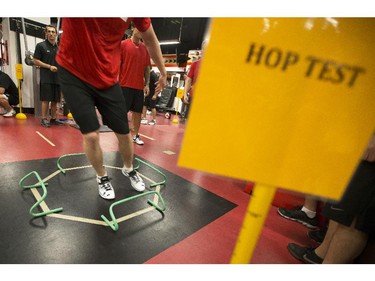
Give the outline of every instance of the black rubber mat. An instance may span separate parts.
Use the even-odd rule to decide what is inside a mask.
[[[47,188],[48,192],[45,202],[49,209],[63,207],[61,214],[66,218],[58,218],[47,216],[33,218],[29,213],[30,208],[37,202],[30,189],[23,189],[18,186],[21,178],[34,170],[43,180],[57,171],[57,159],[50,159],[0,164],[0,175],[2,179],[0,190],[1,237],[0,242],[0,264],[31,264],[57,263],[66,264],[117,264],[138,264],[144,262],[190,235],[234,208],[235,204],[157,166],[152,165],[167,176],[166,185],[161,185],[160,192],[166,204],[164,215],[155,209],[120,222],[118,231],[113,231],[110,227],[106,226],[66,219],[67,217],[89,219],[95,221],[103,222],[100,216],[104,215],[110,220],[109,207],[113,202],[139,194],[132,188],[128,179],[116,167],[122,166],[119,153],[105,153],[105,164],[116,193],[116,200],[108,201],[99,197],[94,171],[91,167],[68,170],[69,167],[81,167],[89,164],[84,155],[61,158],[61,165],[67,169],[65,175],[60,172],[48,180]],[[150,208],[146,201],[154,197],[143,196],[114,207],[116,219]],[[146,177],[147,191],[154,190],[159,187],[150,187],[151,182],[159,182],[164,179],[159,173],[140,162],[139,172]],[[38,182],[36,177],[32,175],[24,181],[24,185],[32,185]],[[41,195],[42,188],[36,188]],[[40,212],[40,206],[33,211]],[[152,164],[140,158],[148,164]]]

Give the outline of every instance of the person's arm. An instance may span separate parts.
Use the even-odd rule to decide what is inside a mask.
[[[190,103],[188,101],[188,93],[191,87],[192,79],[189,77],[187,77],[185,81],[184,90],[184,98],[183,100],[185,104],[186,104]]]
[[[160,76],[158,82],[156,82],[156,86],[155,91],[157,94],[159,93],[166,87],[167,83],[167,74],[166,69],[164,65],[164,59],[163,59],[159,43],[154,31],[154,30],[151,23],[150,26],[145,32],[142,32],[142,38],[144,42],[150,56],[158,68],[160,73]]]
[[[43,62],[41,60],[34,58],[33,61],[35,65],[40,67],[41,68],[46,68],[53,72],[57,72],[57,67]]]
[[[144,71],[144,95],[147,96],[149,95],[150,90],[149,86],[150,80],[150,66],[146,66],[145,70]]]

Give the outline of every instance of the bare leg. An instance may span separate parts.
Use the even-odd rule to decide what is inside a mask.
[[[57,106],[57,102],[51,102],[51,117],[52,119],[56,119]]]
[[[126,134],[117,134],[116,132],[116,137],[118,138],[119,144],[119,151],[123,160],[124,164],[125,167],[128,168],[132,167],[134,154],[134,148],[130,133]]]
[[[138,135],[141,121],[141,113],[135,112],[133,112],[133,121],[134,135]]]
[[[147,108],[148,107],[144,106],[143,105],[142,114],[141,118],[146,118]]]
[[[7,99],[6,100],[5,95],[1,94],[0,95],[0,106],[2,106],[6,111],[10,111],[14,109],[13,108],[9,103]]]
[[[312,211],[316,212],[318,203],[318,200],[317,200],[313,197],[307,195],[305,196],[304,207],[310,210],[311,211]]]
[[[48,115],[49,103],[49,101],[42,101],[42,119],[46,119]]]
[[[95,170],[97,175],[100,176],[104,176],[106,172],[104,167],[103,164],[103,154],[99,141],[99,132],[97,129],[97,131],[85,134],[83,134],[83,144],[86,155]]]
[[[367,244],[368,236],[367,234],[356,229],[355,228],[355,220],[350,227],[339,224],[338,225],[330,244],[329,245],[328,250],[325,256],[323,263],[330,264],[338,264],[353,263],[354,259],[358,257],[362,252]]]
[[[318,248],[315,249],[315,253],[320,257],[324,259],[326,255],[331,242],[339,224],[337,222],[330,220],[328,226],[327,232],[322,243],[320,244]]]
[[[156,116],[157,112],[156,114],[156,108],[152,108],[151,110],[152,114],[152,120],[156,120]]]

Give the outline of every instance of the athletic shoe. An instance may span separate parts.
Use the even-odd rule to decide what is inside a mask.
[[[149,122],[148,125],[156,125],[156,120],[153,120]]]
[[[327,231],[327,228],[321,228],[323,229],[313,230],[309,231],[307,234],[309,238],[320,244],[323,241]]]
[[[298,222],[308,227],[308,228],[316,229],[318,224],[316,216],[315,218],[309,218],[306,213],[301,210],[303,208],[300,206],[292,209],[278,208],[278,213],[283,217],[290,220]]]
[[[322,258],[321,258],[315,253],[314,248],[308,247],[302,247],[294,243],[289,243],[287,247],[289,252],[297,259],[305,263],[310,264],[322,264],[323,260]]]
[[[141,120],[141,124],[145,124],[144,125],[148,123],[146,122],[148,122],[146,118],[142,118]]]
[[[13,117],[16,113],[16,111],[12,109],[12,110],[7,112],[4,114],[2,115],[5,117]]]
[[[139,145],[143,145],[144,143],[140,138],[140,137],[141,136],[137,135],[133,137],[133,142],[134,142]]]
[[[60,126],[63,125],[63,124],[55,119],[52,119],[51,117],[50,122],[49,124],[52,125]]]
[[[50,126],[50,125],[47,119],[42,119],[41,121],[41,125],[44,127],[49,128]]]
[[[122,168],[122,173],[127,177],[129,177],[132,187],[136,190],[140,192],[144,191],[145,189],[145,185],[142,179],[137,173],[135,170],[132,170],[132,171],[128,173],[123,169]]]
[[[99,194],[102,198],[110,200],[115,198],[115,195],[114,190],[109,180],[109,178],[108,176],[104,176],[100,178],[97,178],[99,193]]]

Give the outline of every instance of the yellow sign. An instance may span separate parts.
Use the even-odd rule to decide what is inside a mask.
[[[23,73],[22,64],[17,64],[15,65],[16,71],[16,79],[18,80],[22,80],[23,78]]]
[[[186,129],[178,165],[212,173],[339,200],[348,183],[375,128],[375,56],[373,50],[375,43],[375,19],[365,18],[220,18],[212,20],[210,41],[204,54]]]

